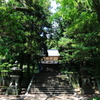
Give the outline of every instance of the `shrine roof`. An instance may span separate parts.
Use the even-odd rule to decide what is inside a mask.
[[[48,52],[48,56],[60,56],[59,51],[56,49],[49,49]]]

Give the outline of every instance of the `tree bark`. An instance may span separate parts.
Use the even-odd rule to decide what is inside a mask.
[[[19,55],[20,68],[21,69],[19,81],[19,95],[21,92],[22,85],[21,87],[23,76],[23,63],[24,63],[23,59],[24,55],[22,51]]]
[[[31,54],[27,54],[27,86],[30,81],[30,64],[31,58]]]
[[[100,79],[97,78],[96,80],[97,86],[99,92],[100,94]]]

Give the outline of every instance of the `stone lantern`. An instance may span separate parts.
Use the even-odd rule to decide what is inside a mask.
[[[91,85],[90,79],[91,75],[87,72],[89,71],[88,68],[84,67],[79,71],[81,71],[82,85],[83,93],[86,94],[93,94],[94,93],[94,89],[92,87],[92,83]]]
[[[10,70],[11,70],[11,76],[10,74],[11,80],[11,81],[9,85],[9,87],[6,92],[6,94],[9,94],[18,95],[18,82],[20,75],[21,69],[18,68],[17,63],[16,61],[14,65]]]

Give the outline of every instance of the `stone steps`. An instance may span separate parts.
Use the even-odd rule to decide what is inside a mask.
[[[35,93],[35,94],[39,93],[40,94],[45,93],[48,94],[46,93],[53,94],[74,94],[74,92],[72,88],[64,87],[32,87],[31,89],[31,93]]]
[[[35,91],[42,91],[40,90],[47,91],[72,91],[72,89],[62,88],[56,87],[58,88],[54,88],[46,87],[48,88],[42,87],[34,87],[36,88],[31,88]]]
[[[73,93],[71,92],[50,92],[44,91],[46,92],[31,92],[31,94],[60,94],[58,95],[63,94],[63,95],[68,94],[73,95]]]
[[[55,73],[51,72],[53,73],[41,73],[36,75],[33,82],[32,86],[30,90],[30,93],[37,94],[58,94],[56,95],[61,94],[67,94],[71,95],[75,93],[74,92],[73,88],[69,83],[66,77],[63,75],[64,77],[63,79],[62,77],[59,73]]]
[[[54,88],[62,89],[60,88],[67,89],[73,89],[73,87],[69,86],[70,87],[66,86],[68,87],[64,86],[33,86],[30,88],[49,88],[56,89]]]

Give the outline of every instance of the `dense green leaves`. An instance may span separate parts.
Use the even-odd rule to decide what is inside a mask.
[[[26,5],[26,7],[25,7],[18,2],[14,0],[9,0],[8,4],[7,2],[7,8],[5,5],[6,10],[0,9],[3,11],[1,12],[0,10],[0,21],[2,24],[0,26],[0,32],[2,41],[5,42],[3,41],[7,42],[6,46],[10,46],[14,51],[18,50],[19,47],[19,52],[21,49],[26,51],[23,52],[34,52],[34,49],[38,48],[38,51],[41,47],[41,43],[46,40],[42,38],[44,37],[39,36],[42,34],[45,34],[43,28],[45,27],[49,27],[50,25],[48,19],[49,12],[48,8],[49,7],[49,3],[45,3],[44,4],[45,0],[35,1],[31,1],[30,0],[31,4],[26,0],[25,2],[21,2],[21,3]],[[40,41],[40,43],[37,42]],[[47,11],[48,9],[48,12],[45,11]],[[4,38],[6,39],[3,39]]]
[[[47,0],[8,0],[8,2],[6,2],[3,0],[1,0],[5,2],[1,2],[0,5],[0,56],[2,57],[4,56],[6,60],[4,60],[8,63],[13,63],[17,60],[20,66],[21,71],[23,71],[23,65],[26,64],[27,66],[27,82],[31,81],[30,80],[30,70],[31,72],[34,70],[36,64],[39,63],[40,59],[41,59],[42,53],[47,56],[47,52],[46,39],[47,39],[46,34],[48,33],[49,35],[49,31],[45,30],[45,28],[48,29],[51,27],[50,18],[49,18],[51,14],[50,10],[50,2]],[[21,86],[22,77],[22,72],[19,80],[19,82]],[[2,67],[5,65],[6,68],[7,66],[5,63],[0,66]],[[29,67],[32,66],[33,68]],[[2,58],[0,59],[1,61],[2,59]],[[31,70],[32,68],[32,71]]]
[[[99,9],[100,3],[99,5],[99,0],[95,1],[96,0],[56,0],[59,5],[57,9],[57,12],[52,16],[54,17],[53,22],[54,20],[57,24],[58,23],[55,27],[57,30],[55,34],[58,34],[59,39],[57,40],[58,42],[58,48],[59,48],[64,59],[63,58],[63,62],[72,64],[72,63],[76,64],[77,63],[79,67],[81,63],[84,67],[88,67],[91,69],[95,68],[95,67],[99,68],[100,52],[100,45],[99,47],[100,42],[99,37],[100,39],[100,25],[99,18],[100,20],[99,13]]]
[[[44,28],[50,28],[51,26],[50,22],[49,17],[51,13],[49,9],[50,5],[50,2],[46,0],[24,0],[26,1],[18,0],[10,0],[7,2],[2,2],[0,8],[0,55],[5,56],[5,58],[9,61],[14,60],[12,61],[18,60],[20,64],[21,69],[23,64],[24,63],[28,63],[28,68],[30,63],[32,59],[34,63],[34,59],[37,55],[37,57],[39,59],[36,59],[37,61],[41,58],[39,56],[41,56],[43,51],[47,56],[46,37],[47,31],[44,30]],[[26,59],[29,58],[28,60]]]

